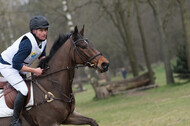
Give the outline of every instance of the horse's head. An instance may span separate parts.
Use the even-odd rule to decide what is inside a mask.
[[[76,25],[73,33],[70,37],[70,39],[73,44],[74,51],[73,56],[73,61],[77,64],[83,64],[89,67],[90,67],[94,68],[100,72],[104,72],[108,70],[109,65],[109,61],[103,56],[102,55],[98,50],[96,50],[92,44],[92,43],[89,42],[87,38],[84,38],[84,25],[80,32],[79,33],[78,29]]]

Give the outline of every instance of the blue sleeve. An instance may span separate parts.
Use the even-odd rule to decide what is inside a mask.
[[[20,43],[19,48],[16,54],[14,55],[13,59],[12,63],[13,61],[13,68],[18,69],[16,70],[21,70],[23,66],[24,60],[30,55],[32,48],[32,47],[31,43],[29,39],[25,37]]]
[[[39,59],[44,56],[46,56],[46,46],[45,46],[43,51],[39,58]]]

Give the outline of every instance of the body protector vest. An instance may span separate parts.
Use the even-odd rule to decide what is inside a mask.
[[[32,33],[29,32],[25,34],[15,41],[11,46],[1,53],[2,58],[7,62],[12,65],[12,60],[14,56],[17,52],[19,48],[20,43],[25,36],[30,40],[32,47],[31,54],[30,52],[29,56],[25,59],[23,64],[27,66],[29,66],[40,56],[43,51],[45,47],[47,42],[46,40],[42,42],[41,43],[41,47],[40,49],[35,38],[32,34]]]

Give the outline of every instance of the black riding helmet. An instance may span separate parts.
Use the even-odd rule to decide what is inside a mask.
[[[47,17],[41,16],[34,16],[30,21],[30,25],[29,23],[30,27],[30,31],[42,28],[49,28],[49,24],[46,18]]]

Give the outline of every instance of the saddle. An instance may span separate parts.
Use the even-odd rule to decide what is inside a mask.
[[[0,78],[0,89],[3,89],[4,96],[6,105],[11,109],[13,109],[14,105],[14,101],[18,92],[11,86],[5,78],[1,77]],[[26,83],[28,88],[28,92],[27,99],[25,105],[29,102],[30,98],[30,81],[28,80],[24,82]]]

